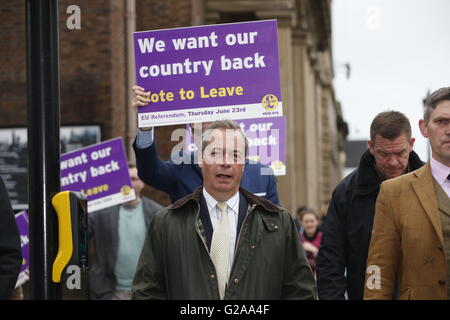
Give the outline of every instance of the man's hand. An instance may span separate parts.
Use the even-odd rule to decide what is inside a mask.
[[[137,113],[137,108],[139,107],[148,105],[150,102],[150,96],[149,92],[144,91],[145,89],[139,86],[135,85],[133,86],[132,87],[133,96],[132,103],[132,107]]]
[[[139,107],[148,105],[150,102],[150,93],[144,91],[145,89],[139,86],[136,85],[132,86],[133,97],[132,102],[132,107],[137,114],[137,110]],[[144,128],[139,128],[140,130],[147,131],[152,129],[152,127],[148,127]]]

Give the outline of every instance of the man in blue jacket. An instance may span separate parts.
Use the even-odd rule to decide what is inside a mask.
[[[202,171],[198,164],[196,153],[185,153],[181,152],[177,154],[177,158],[182,160],[175,163],[172,158],[167,161],[162,161],[159,157],[154,136],[154,130],[151,126],[150,128],[139,128],[137,131],[137,136],[133,145],[136,156],[136,163],[140,179],[150,186],[167,193],[173,202],[193,192],[203,184]],[[280,206],[275,177],[270,168],[259,163],[246,160],[241,186],[256,195],[267,199]],[[132,86],[134,97],[132,103],[134,109],[146,105],[150,102],[149,98],[149,93],[144,92],[144,88],[137,86]],[[205,122],[201,125],[204,127],[210,123]]]

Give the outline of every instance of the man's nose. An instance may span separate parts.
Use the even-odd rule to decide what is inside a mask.
[[[397,156],[396,155],[392,155],[389,157],[388,164],[391,166],[397,166],[399,164],[399,160]]]
[[[225,153],[223,156],[224,164],[225,165],[230,165],[234,163],[234,159],[233,155]]]
[[[229,167],[233,164],[232,161],[231,161],[225,157],[223,163],[221,165],[225,167]]]
[[[445,129],[445,134],[446,136],[450,136],[450,124],[446,126]]]

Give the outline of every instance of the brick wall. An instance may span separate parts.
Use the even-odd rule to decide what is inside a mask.
[[[110,1],[64,0],[59,2],[60,22],[59,36],[60,44],[60,96],[61,124],[83,124],[98,123],[102,125],[102,134],[105,139],[125,134],[125,101],[124,74],[125,66],[124,53],[123,22],[124,10],[122,1]],[[26,97],[26,58],[25,1],[14,1],[0,0],[0,15],[1,26],[0,41],[1,45],[0,56],[0,111],[2,115],[0,122],[0,126],[11,125],[26,125],[27,102]],[[66,26],[66,19],[70,16],[66,12],[67,7],[73,4],[78,5],[81,10],[81,30],[69,30]]]
[[[118,136],[126,138],[128,101],[126,101],[127,86],[126,79],[126,55],[125,22],[126,4],[125,0],[60,0],[59,4],[60,86],[60,95],[61,125],[86,124],[100,124],[102,128],[102,138],[107,139]],[[26,72],[26,46],[25,1],[0,0],[0,115],[0,126],[25,126],[27,119]],[[190,26],[192,18],[192,0],[136,0],[136,31]],[[169,158],[172,148],[178,142],[170,142],[170,135],[175,128],[184,126],[170,126],[156,128],[156,138],[161,158],[165,160]],[[78,5],[81,10],[81,30],[69,30],[66,25],[67,18],[71,15],[65,12],[70,5]],[[165,205],[171,202],[165,193],[145,187],[144,194]]]
[[[123,1],[99,0],[95,1],[81,0],[64,0],[59,2],[60,20],[60,46],[61,120],[61,124],[72,123],[79,124],[96,122],[102,124],[102,135],[104,139],[125,135],[126,125],[125,77],[124,16]],[[81,10],[81,30],[69,30],[66,26],[66,19],[70,16],[66,12],[67,6],[77,4]]]
[[[26,103],[27,99],[26,94],[26,59],[25,22],[25,1],[10,1],[0,0],[0,100],[0,126],[13,125],[26,125]]]
[[[191,24],[191,0],[136,0],[136,31],[171,28],[190,26]]]

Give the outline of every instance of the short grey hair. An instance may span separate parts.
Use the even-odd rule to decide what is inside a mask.
[[[235,121],[231,120],[218,120],[220,121],[215,121],[210,124],[205,130],[203,134],[202,145],[202,154],[211,141],[211,136],[212,132],[216,129],[222,129],[226,130],[227,129],[236,130],[243,136],[245,143],[245,156],[247,156],[249,147],[248,142],[248,140],[243,130],[242,129]]]
[[[429,122],[431,112],[435,109],[438,104],[443,101],[448,100],[450,101],[450,87],[444,87],[435,91],[429,96],[426,99],[424,105],[424,117],[425,123]]]

